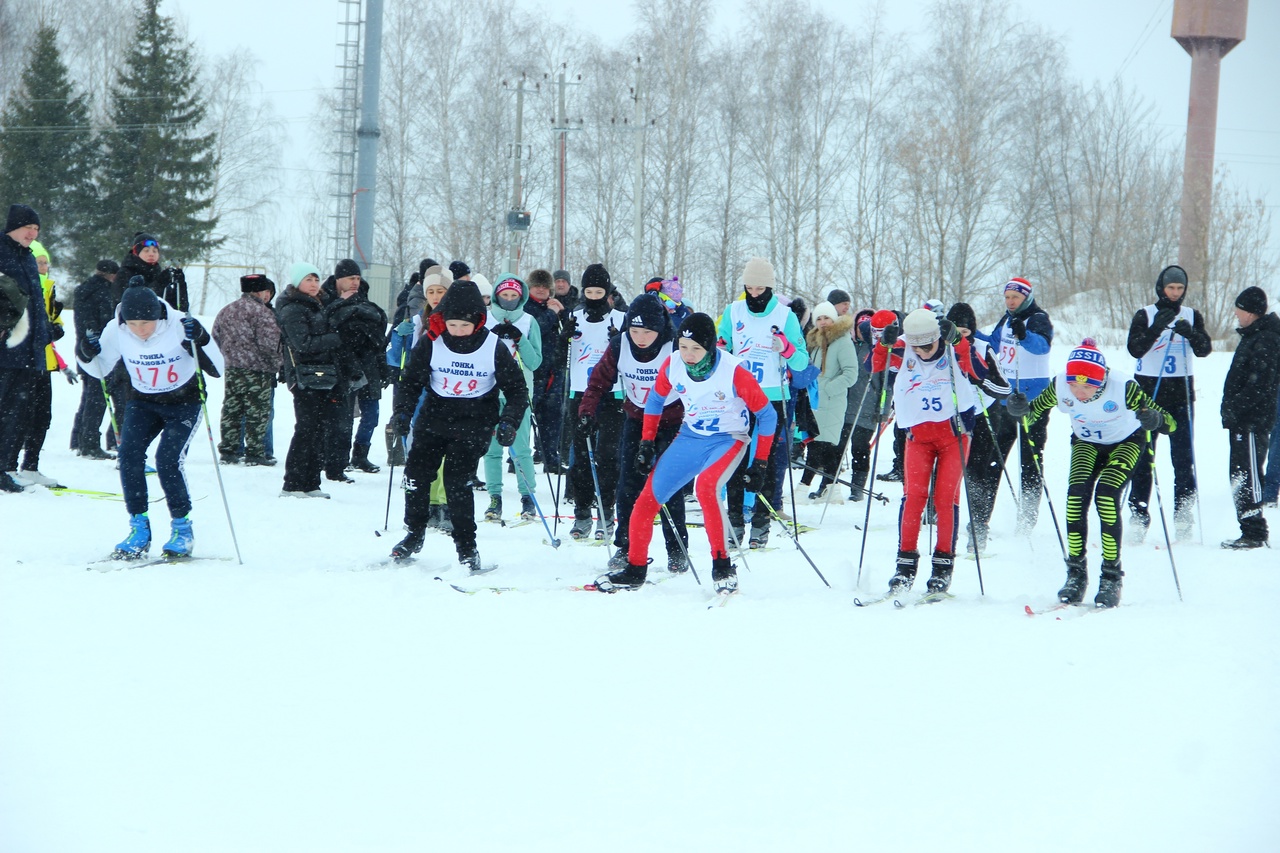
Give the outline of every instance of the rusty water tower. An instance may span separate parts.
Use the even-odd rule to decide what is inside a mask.
[[[1214,160],[1221,59],[1245,38],[1248,0],[1175,0],[1171,35],[1192,57],[1184,167],[1179,248],[1179,262],[1186,270],[1191,281],[1204,283],[1209,225],[1211,220]]]

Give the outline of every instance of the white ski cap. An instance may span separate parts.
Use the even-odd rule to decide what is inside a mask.
[[[939,339],[940,333],[937,317],[932,310],[925,308],[918,308],[909,313],[903,322],[903,334],[905,345],[910,346],[925,346]]]

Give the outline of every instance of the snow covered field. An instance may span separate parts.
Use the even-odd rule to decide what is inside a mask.
[[[393,495],[391,532],[380,537],[388,485],[387,472],[325,487],[333,501],[280,500],[282,468],[222,469],[245,563],[210,561],[109,572],[85,571],[126,534],[123,503],[45,491],[0,500],[0,852],[313,851],[949,850],[1259,851],[1280,849],[1280,725],[1280,646],[1275,616],[1280,580],[1278,552],[1224,553],[1217,542],[1238,535],[1226,480],[1226,440],[1216,415],[1228,353],[1199,362],[1197,441],[1205,542],[1174,546],[1185,602],[1179,602],[1157,521],[1144,546],[1124,548],[1124,601],[1117,611],[1027,618],[1022,606],[1050,604],[1065,574],[1047,507],[1030,541],[1013,537],[1013,507],[1002,487],[980,597],[974,563],[959,560],[954,601],[927,608],[852,607],[864,504],[832,505],[822,529],[801,539],[835,589],[828,589],[776,528],[777,549],[739,565],[743,593],[722,609],[706,610],[709,591],[686,577],[614,597],[567,590],[600,574],[607,550],[568,543],[554,552],[539,524],[512,530],[481,524],[480,553],[501,568],[479,580],[460,580],[451,543],[436,533],[414,566],[375,567],[399,536],[400,493]],[[41,470],[78,489],[120,490],[112,464],[76,459],[65,448],[80,391],[54,377],[55,414]],[[203,427],[188,457],[198,555],[234,556]],[[893,504],[873,507],[860,595],[878,595],[892,572],[898,487],[882,483]],[[1063,514],[1067,456],[1065,419],[1053,416],[1046,464],[1055,507]],[[283,459],[293,423],[290,396],[277,391],[276,454]],[[516,593],[461,595],[434,578],[514,587]],[[692,530],[693,557],[706,585],[710,569],[704,537]],[[1169,505],[1173,478],[1162,447],[1159,475]],[[151,513],[161,543],[169,518],[161,501]],[[815,524],[822,508],[800,506],[800,521]],[[1133,366],[1118,348],[1106,349],[1114,367]],[[509,517],[518,503],[511,475],[505,489]],[[221,385],[215,380],[209,410],[216,424]],[[538,497],[548,512],[552,499],[543,477]],[[1097,580],[1096,515],[1090,577]],[[1059,339],[1058,364],[1075,340]]]

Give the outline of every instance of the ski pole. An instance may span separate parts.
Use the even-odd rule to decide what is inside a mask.
[[[515,470],[517,479],[518,487],[523,488],[528,488],[528,493],[542,522],[545,530],[549,538],[549,543],[553,548],[558,549],[561,544],[559,539],[555,537],[541,509],[535,494],[535,490],[524,483],[524,479],[521,466],[517,460],[513,466]],[[530,412],[531,424],[532,422],[532,416]]]
[[[101,378],[100,383],[106,403],[117,447],[118,449],[121,439],[121,434],[116,414],[115,407],[110,395],[107,382],[105,378]]]
[[[1026,424],[1026,418],[1019,418],[1019,428],[1025,430],[1022,434],[1028,445],[1032,450],[1032,459],[1042,484],[1042,488],[1048,505],[1064,561],[1068,559],[1067,550],[1061,532],[1047,482],[1040,462],[1038,449],[1030,434],[1030,428]]]
[[[831,478],[831,482],[829,486],[837,481],[838,475],[844,471],[846,459],[845,452],[851,442],[852,432],[856,429],[857,423],[861,415],[870,387],[870,378],[866,381],[853,421],[848,423],[851,427],[849,437],[851,441],[841,446],[840,454],[840,461],[836,472],[836,476]],[[830,505],[835,490],[829,488],[824,505],[819,526],[825,522],[825,516]],[[814,469],[802,462],[801,464],[808,470],[814,471]],[[826,474],[823,474],[823,480],[828,479]],[[815,471],[815,473],[824,473],[820,472]],[[850,488],[856,488],[851,485]]]
[[[668,510],[665,504],[660,504],[660,508],[661,512],[672,532],[698,585],[701,586],[701,582],[689,554],[688,548],[676,527]],[[676,496],[679,497],[679,491]]]
[[[869,528],[869,518],[872,501],[868,500],[864,520],[856,584],[855,589],[860,588],[860,580],[864,561],[867,536]],[[879,436],[884,434],[887,429],[888,421],[886,420],[874,444],[873,454],[870,471],[868,475],[869,479],[875,475],[878,461],[879,441]],[[885,403],[887,388],[887,381],[888,365],[886,364],[884,380],[883,378],[879,404],[876,417],[881,418],[885,409]]]
[[[797,548],[825,585],[830,588],[830,584],[818,568],[810,556],[805,550],[799,541],[798,535],[793,533],[788,527],[786,523],[779,515],[762,493],[757,492],[757,497],[764,505],[772,517],[781,525],[786,533],[793,538]]]
[[[1184,336],[1182,340],[1183,358],[1186,369],[1184,373],[1184,382],[1186,401],[1187,424],[1191,454],[1192,476],[1196,484],[1195,498],[1196,502],[1196,512],[1201,544],[1204,544],[1203,523],[1203,516],[1199,506],[1198,488],[1199,480],[1195,453],[1194,436],[1194,425],[1193,394],[1190,379],[1190,362],[1187,350],[1187,342]],[[1177,510],[1175,493],[1175,519]]]
[[[965,490],[971,528],[973,515],[972,498],[967,467],[967,451],[962,434],[957,434],[957,445],[959,450],[962,479],[962,484]],[[950,365],[951,387],[954,407],[956,411],[956,418],[960,421],[958,396],[956,389],[955,369],[956,353],[954,346],[947,344],[951,356]],[[980,595],[985,597],[985,587],[982,574],[980,556],[977,540],[977,536],[970,536],[980,588]],[[957,534],[953,527],[953,542],[950,547],[954,558],[954,540]],[[954,504],[946,508],[948,512],[954,512]],[[937,506],[935,496],[935,513],[942,512]]]
[[[594,448],[594,442],[590,433],[586,433],[585,440],[588,451],[588,458],[598,510],[601,517],[600,520],[604,521],[606,517],[600,484],[596,466]]]
[[[1157,503],[1170,564],[1180,603],[1183,599],[1170,540],[1169,533],[1156,471],[1154,447],[1151,443],[1151,432],[1146,430],[1146,437],[1148,442],[1147,449],[1151,459],[1151,469],[1153,484],[1156,493]]]
[[[874,499],[886,504],[889,503],[889,499],[886,495],[874,491],[868,486],[859,487],[849,480],[843,479],[840,476],[830,477],[831,483],[848,486],[852,489],[856,489]],[[819,469],[804,463],[800,463],[803,468],[819,474],[825,473]]]
[[[796,507],[792,459],[793,451],[793,437],[794,429],[792,409],[788,404],[792,398],[792,389],[789,381],[786,376],[786,370],[784,366],[784,360],[779,353],[777,360],[781,388],[786,393],[782,403],[786,433],[785,456],[788,485],[791,495],[792,510],[793,538],[799,548],[798,512]]]

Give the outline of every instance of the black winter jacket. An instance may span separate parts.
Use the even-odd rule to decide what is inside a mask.
[[[384,310],[366,297],[367,288],[363,287],[345,300],[335,297],[324,309],[330,327],[336,330],[344,345],[337,353],[339,368],[345,380],[358,385],[361,375],[367,382],[359,391],[363,399],[380,399],[382,389],[390,376],[385,357],[387,319]]]
[[[1274,312],[1262,316],[1248,327],[1236,330],[1241,338],[1225,380],[1221,408],[1223,428],[1237,432],[1269,432],[1276,424],[1276,402],[1280,387],[1280,318]]]
[[[539,302],[530,297],[524,307],[525,313],[531,315],[538,324],[540,329],[542,348],[542,360],[538,369],[533,372],[533,376],[535,389],[548,390],[554,379],[554,375],[561,360],[557,357],[561,347],[559,330],[560,316],[544,302]]]
[[[22,246],[6,234],[0,234],[0,275],[5,276],[27,298],[25,323],[19,316],[17,326],[7,332],[0,344],[0,369],[46,369],[45,348],[53,339],[35,258],[30,249]]]
[[[282,329],[285,352],[283,369],[290,388],[296,384],[294,365],[300,364],[337,366],[336,352],[342,345],[342,339],[330,326],[319,299],[308,296],[290,284],[277,300],[276,312]]]
[[[148,264],[130,251],[124,256],[112,287],[113,300],[118,304],[132,277],[141,276],[152,291],[165,302],[174,308],[180,310],[177,289],[171,269],[163,268],[158,264]]]
[[[77,287],[74,292],[74,318],[77,340],[82,340],[89,331],[100,335],[102,331],[114,317],[116,302],[113,297],[113,283],[99,274],[95,274]]]

